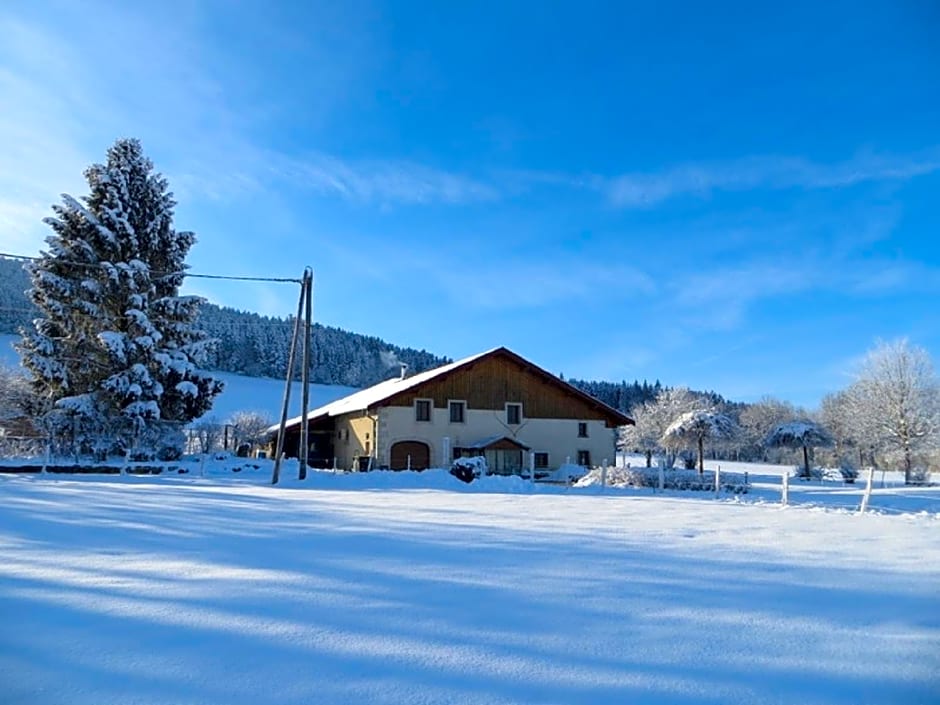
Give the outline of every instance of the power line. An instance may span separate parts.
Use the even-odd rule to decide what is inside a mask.
[[[151,272],[151,274],[164,277],[177,275],[181,277],[221,280],[284,283],[291,283],[302,284],[303,280],[299,278],[242,276],[195,273],[181,271],[177,272]],[[60,263],[83,267],[104,269],[105,265],[98,263],[91,263],[63,260],[56,260]],[[26,261],[39,261],[39,257],[0,252],[0,257]]]

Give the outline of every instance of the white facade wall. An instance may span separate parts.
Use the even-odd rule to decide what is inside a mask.
[[[549,456],[548,469],[557,469],[569,459],[571,463],[577,463],[579,450],[588,450],[592,465],[601,465],[605,459],[612,465],[615,461],[615,429],[607,428],[604,421],[583,419],[550,419],[526,418],[524,407],[522,423],[512,426],[506,425],[506,411],[466,409],[464,423],[451,423],[449,408],[432,408],[431,422],[416,422],[415,407],[382,407],[378,414],[378,466],[390,464],[390,447],[398,441],[422,441],[431,448],[431,467],[450,467],[450,452],[454,447],[467,446],[492,436],[507,436],[527,446],[536,452],[547,452]],[[587,423],[587,437],[578,437],[579,422]],[[528,457],[523,464],[528,468]]]

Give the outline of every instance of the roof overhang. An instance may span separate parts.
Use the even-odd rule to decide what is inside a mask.
[[[471,444],[462,444],[458,447],[465,449],[480,450],[520,450],[529,451],[530,447],[508,436],[494,436],[482,439]]]

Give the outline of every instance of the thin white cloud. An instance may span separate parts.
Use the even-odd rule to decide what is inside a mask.
[[[940,295],[940,269],[919,263],[872,258],[833,256],[809,252],[805,258],[788,261],[755,260],[730,267],[712,266],[706,274],[692,274],[674,280],[668,305],[681,315],[683,324],[709,330],[733,330],[745,325],[749,310],[761,300],[778,299],[814,292],[825,292],[847,297],[879,297],[918,293]],[[810,313],[794,309],[791,316],[797,319]]]
[[[940,268],[931,266],[925,263],[900,260],[878,260],[867,263],[856,272],[844,276],[846,289],[850,292],[862,296],[876,296],[904,291],[934,294],[940,294]]]
[[[328,195],[337,195],[352,201],[371,203],[418,205],[437,203],[454,204],[496,200],[501,195],[494,186],[470,177],[406,161],[386,160],[344,160],[331,155],[319,154],[302,157],[289,157],[285,155],[272,155],[273,168],[281,178],[291,180],[295,185]]]
[[[626,208],[650,207],[680,196],[706,198],[717,192],[737,192],[761,189],[778,190],[794,188],[809,189],[839,188],[867,182],[888,181],[901,181],[940,171],[940,150],[934,149],[919,154],[909,155],[881,155],[866,153],[844,162],[825,164],[795,157],[773,156],[752,157],[723,163],[687,164],[656,172],[627,174],[606,181],[602,187],[613,205]]]

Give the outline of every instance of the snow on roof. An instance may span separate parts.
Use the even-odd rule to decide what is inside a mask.
[[[403,379],[399,377],[384,381],[308,412],[307,420],[328,416],[337,416],[366,409],[400,392],[405,391],[492,353],[501,348],[494,348],[433,369],[425,371]],[[286,426],[298,425],[303,418],[301,414],[288,420]],[[278,432],[279,424],[269,427],[268,432]]]

